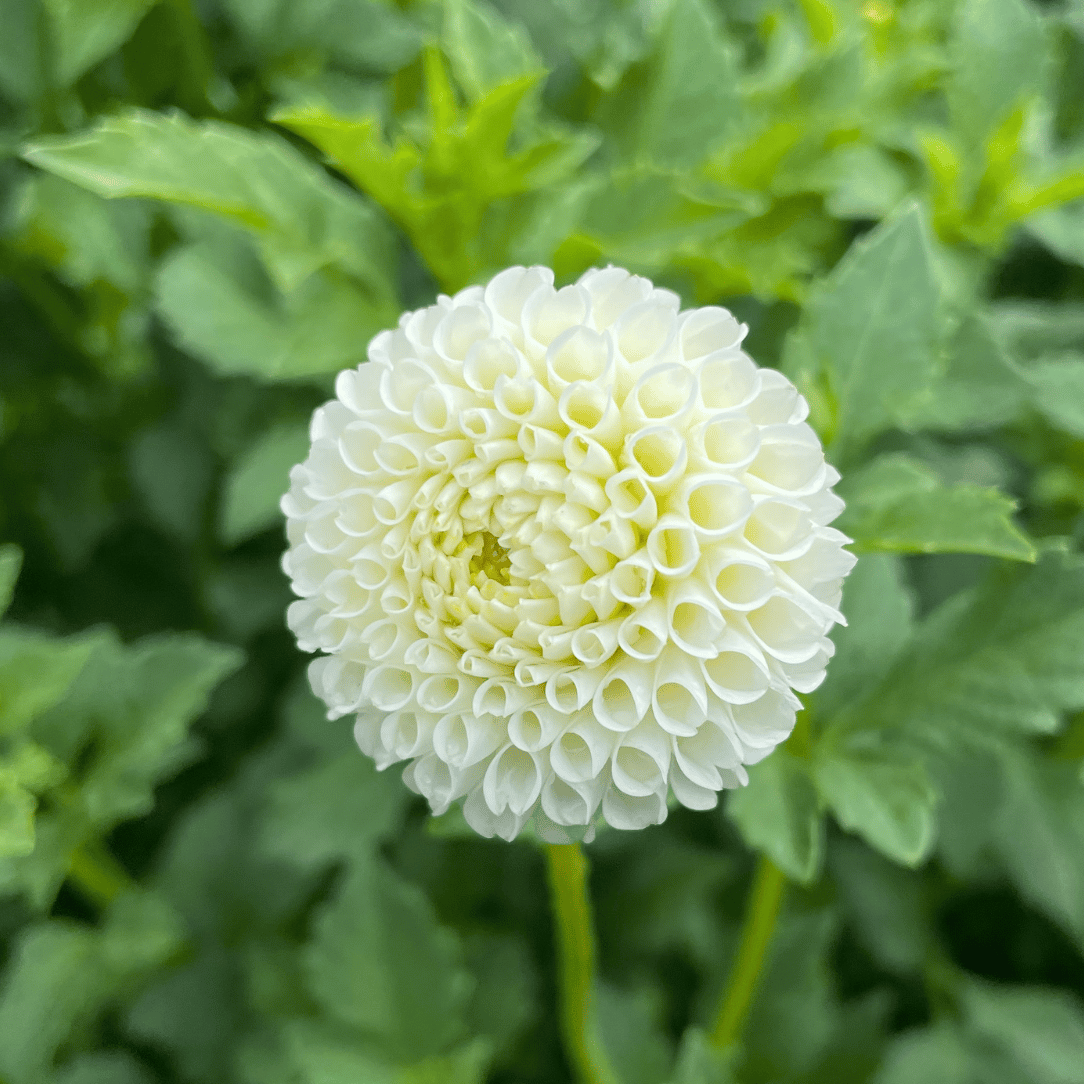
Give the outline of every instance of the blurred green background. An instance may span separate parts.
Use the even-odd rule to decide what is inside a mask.
[[[400,313],[517,263],[549,263],[561,282],[611,261],[679,291],[686,304],[726,304],[751,326],[748,349],[761,364],[783,367],[806,393],[851,507],[842,523],[863,555],[843,603],[851,624],[796,739],[754,771],[751,786],[711,814],[674,810],[665,825],[637,833],[603,832],[589,850],[600,947],[602,1024],[623,1084],[1083,1084],[1084,1072],[1084,515],[1084,3],[967,0],[0,0],[0,543],[0,749],[0,1083],[12,1084],[557,1084],[570,1078],[557,1033],[553,938],[538,847],[479,840],[451,816],[432,822],[392,771],[379,776],[313,700],[285,621],[278,498],[337,369],[363,361],[366,341]],[[730,964],[756,852],[768,853],[794,882],[742,1045],[722,1068],[696,1055]]]

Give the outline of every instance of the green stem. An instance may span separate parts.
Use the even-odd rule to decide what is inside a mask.
[[[69,859],[68,879],[83,896],[99,907],[106,907],[122,893],[135,885],[133,879],[113,855],[100,844],[90,843],[75,850]]]
[[[546,846],[549,880],[555,919],[560,993],[560,1018],[566,1052],[580,1084],[616,1084],[617,1078],[610,1064],[599,1034],[595,993],[595,952],[587,884],[587,862],[578,844]]]
[[[737,956],[710,1037],[712,1045],[721,1050],[730,1047],[740,1038],[749,1013],[771,941],[786,885],[785,875],[763,854],[759,860],[750,893]]]

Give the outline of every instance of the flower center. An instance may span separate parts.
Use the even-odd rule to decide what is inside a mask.
[[[499,543],[496,537],[488,529],[480,532],[482,545],[481,552],[472,557],[469,565],[472,579],[477,584],[481,578],[480,574],[484,573],[486,579],[495,581],[504,586],[510,585],[511,560],[507,552]]]

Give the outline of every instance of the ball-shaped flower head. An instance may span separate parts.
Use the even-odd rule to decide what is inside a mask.
[[[799,693],[813,690],[824,678],[843,578],[853,565],[844,535],[828,526],[844,506],[829,488],[839,479],[806,419],[808,405],[785,376],[756,366],[740,347],[746,329],[723,307],[679,311],[679,297],[619,268],[588,271],[573,285],[556,290],[550,269],[516,267],[414,313],[371,341],[368,362],[338,375],[335,398],[314,413],[308,460],[294,468],[284,505],[290,547],[282,562],[298,596],[287,616],[303,650],[324,653],[310,665],[310,681],[333,717],[356,714],[355,740],[380,768],[406,760],[405,781],[440,813],[462,798],[466,820],[481,834],[513,838],[529,820],[548,840],[584,836],[599,815],[617,829],[640,828],[664,820],[670,795],[688,808],[711,808],[719,790],[747,782],[744,766],[765,758],[793,729]]]

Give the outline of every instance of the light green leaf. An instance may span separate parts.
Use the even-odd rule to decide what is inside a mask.
[[[305,964],[312,993],[331,1017],[372,1036],[391,1057],[410,1060],[442,1053],[461,1035],[462,1017],[470,983],[462,967],[460,947],[451,934],[437,925],[429,903],[417,889],[400,880],[379,860],[355,862],[339,895],[319,914],[314,938],[306,949]]]
[[[674,0],[663,26],[659,44],[645,76],[640,76],[625,84],[609,105],[608,117],[631,161],[687,168],[703,162],[726,136],[741,115],[741,104],[736,92],[738,78],[735,47],[727,39],[711,6],[703,0]]]
[[[5,613],[11,602],[22,563],[22,552],[20,548],[13,544],[0,545],[0,618]]]
[[[22,730],[35,718],[62,699],[83,667],[96,644],[97,637],[90,635],[61,640],[36,632],[9,627],[0,632],[0,734],[10,734]]]
[[[819,799],[806,764],[780,749],[749,769],[749,784],[730,793],[726,807],[727,815],[735,822],[749,847],[765,852],[791,879],[807,884],[818,874],[822,858],[824,831]]]
[[[1054,208],[1033,216],[1027,220],[1026,230],[1037,238],[1053,253],[1066,262],[1084,265],[1084,210],[1078,200],[1065,206]]]
[[[32,743],[22,743],[0,757],[0,858],[27,855],[33,850],[35,842],[34,814],[37,808],[37,795],[62,781],[66,773],[63,765],[44,750]]]
[[[44,5],[52,26],[54,72],[61,85],[68,86],[127,40],[155,0],[44,0]]]
[[[1046,39],[1041,19],[1035,8],[1024,0],[965,0],[957,10],[952,47],[952,74],[946,91],[956,131],[965,139],[979,146],[1000,124],[1024,95],[1037,92],[1041,85],[1047,58]]]
[[[444,0],[444,18],[441,42],[455,78],[471,102],[478,101],[499,85],[542,70],[542,63],[522,28],[508,21],[485,0]]]
[[[265,380],[289,380],[338,371],[364,360],[365,345],[377,331],[395,321],[390,309],[374,304],[345,278],[327,273],[316,274],[287,298],[273,299],[252,289],[252,283],[222,256],[217,246],[197,244],[180,248],[163,263],[156,281],[156,308],[184,347],[223,375],[246,374]]]
[[[809,299],[795,341],[788,343],[788,371],[813,398],[828,399],[828,453],[838,465],[848,463],[873,436],[895,426],[904,426],[929,395],[931,386],[942,370],[936,346],[940,332],[939,293],[921,210],[915,205],[855,243],[834,270]]]
[[[220,518],[222,539],[229,544],[236,544],[280,522],[279,502],[289,486],[289,470],[305,459],[309,446],[308,425],[300,423],[271,428],[233,465],[226,479]]]
[[[1026,369],[1026,377],[1033,390],[1034,404],[1053,425],[1078,439],[1084,439],[1084,355],[1072,355],[1063,357],[1042,359]]]
[[[32,163],[106,198],[141,196],[208,210],[241,224],[257,237],[269,268],[281,289],[293,289],[321,267],[336,266],[354,277],[379,298],[392,295],[385,269],[391,264],[389,235],[369,205],[333,181],[279,137],[217,122],[194,122],[184,118],[134,110],[104,120],[95,128],[73,136],[44,137],[27,147],[23,155]]]
[[[965,1017],[970,1026],[988,1041],[1010,1054],[1033,1084],[1077,1084],[1084,1061],[1084,1008],[1076,997],[1066,991],[1029,987],[998,986],[973,980],[962,985],[961,991]]]
[[[933,845],[935,834],[934,812],[937,799],[923,765],[916,759],[905,760],[889,748],[848,748],[821,741],[814,762],[814,776],[819,792],[843,828],[856,833],[873,847],[895,861],[914,867],[924,861]]]
[[[996,333],[1002,337],[1016,357],[1033,358],[1079,349],[1084,336],[1084,304],[1029,300],[1001,301],[990,307],[989,312]]]
[[[965,485],[942,487],[935,473],[919,461],[899,454],[880,457],[860,472],[850,475],[842,491],[849,504],[838,526],[853,537],[859,550],[922,553],[974,553],[1033,562],[1036,550],[1011,520],[1015,502],[995,489]]]

